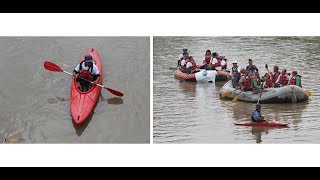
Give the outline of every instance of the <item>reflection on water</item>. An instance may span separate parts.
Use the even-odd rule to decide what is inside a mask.
[[[320,37],[154,37],[154,44],[154,111],[154,143],[161,143],[320,143],[320,126],[318,122],[319,116],[317,105],[319,101],[319,94],[318,90],[320,79],[318,72],[320,61]],[[229,63],[236,59],[241,67],[246,67],[248,57],[252,59],[263,75],[266,71],[263,65],[268,64],[270,68],[277,64],[280,68],[295,69],[303,76],[302,82],[304,87],[312,92],[312,96],[308,102],[292,104],[262,104],[262,113],[265,117],[274,118],[279,121],[289,123],[289,128],[242,127],[234,125],[233,121],[251,121],[251,112],[256,108],[254,103],[239,102],[233,103],[229,100],[219,98],[219,91],[225,82],[209,83],[195,83],[181,82],[173,77],[169,68],[176,66],[177,59],[182,47],[188,47],[190,55],[194,56],[197,63],[201,63],[205,51],[209,49],[227,57]]]
[[[111,98],[107,100],[108,102],[108,104],[112,104],[116,105],[123,104],[123,99],[122,98],[114,97],[115,98]]]

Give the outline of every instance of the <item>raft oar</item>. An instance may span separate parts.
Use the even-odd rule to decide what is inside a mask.
[[[236,103],[238,98],[239,98],[239,97],[241,93],[241,91],[236,95],[238,96],[236,96],[232,99],[232,103]]]
[[[308,90],[306,90],[307,95],[308,97],[312,96],[312,92]]]
[[[73,76],[73,74],[69,72],[62,70],[60,67],[53,63],[48,61],[45,61],[44,64],[44,68],[50,71],[55,72],[63,72],[65,73]],[[124,94],[120,92],[110,88],[103,86],[99,84],[96,84],[96,85],[101,87],[107,90],[111,93],[117,96],[118,96],[122,97]],[[92,83],[93,83],[93,82],[86,79],[82,78],[78,76],[79,78],[89,82]]]
[[[231,94],[232,92],[233,91],[229,91],[221,93],[220,97],[223,98]]]

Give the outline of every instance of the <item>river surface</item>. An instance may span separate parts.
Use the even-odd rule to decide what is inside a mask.
[[[285,144],[320,143],[319,92],[320,78],[319,74],[320,62],[320,37],[154,37],[153,44],[154,58],[153,81],[153,114],[154,118],[153,127],[153,137],[154,143],[177,143],[181,144],[188,143],[218,143],[222,144],[265,143],[280,143]],[[241,67],[247,67],[249,57],[259,69],[261,74],[266,73],[265,64],[269,64],[270,70],[274,65],[291,70],[296,69],[302,77],[303,87],[311,91],[312,95],[308,102],[292,104],[262,104],[262,114],[267,117],[273,117],[280,121],[289,123],[289,128],[267,128],[234,126],[233,121],[249,121],[251,113],[255,109],[255,104],[238,101],[234,103],[229,100],[222,100],[219,96],[219,91],[225,82],[211,83],[191,83],[175,79],[169,68],[176,66],[178,56],[181,52],[183,47],[187,47],[197,63],[201,64],[205,52],[208,48],[213,52],[217,52],[221,55],[225,55],[228,60],[228,69],[232,66],[231,62],[236,59]]]
[[[0,143],[150,143],[150,41],[149,37],[0,37],[0,103]],[[50,72],[44,69],[43,65],[44,61],[48,60],[58,65],[65,71],[72,72],[83,54],[89,48],[96,48],[103,63],[103,85],[124,93],[123,97],[119,98],[111,94],[106,90],[102,90],[101,96],[92,116],[81,126],[74,125],[70,116],[69,98],[71,82],[71,78],[68,74]]]

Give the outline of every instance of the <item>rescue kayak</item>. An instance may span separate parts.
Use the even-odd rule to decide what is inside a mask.
[[[189,82],[212,82],[227,81],[227,77],[229,74],[229,73],[224,71],[208,70],[202,70],[201,68],[200,72],[190,74],[181,72],[180,70],[177,70],[175,74],[175,78],[180,79],[182,79]]]
[[[72,118],[75,124],[79,125],[81,124],[87,119],[94,109],[98,101],[101,91],[101,87],[97,86],[94,86],[87,91],[86,92],[82,92],[78,89],[77,85],[76,80],[77,79],[73,78],[71,86],[70,99],[70,110]],[[84,60],[84,56],[90,54],[92,57],[99,70],[101,76],[98,82],[98,84],[102,84],[102,78],[103,72],[101,60],[97,50],[91,48],[84,53],[79,62],[79,63],[83,61]]]
[[[256,126],[271,127],[287,127],[288,125],[288,123],[279,122],[275,120],[271,120],[273,121],[259,122],[246,121],[238,122],[234,122],[235,125],[248,126]]]

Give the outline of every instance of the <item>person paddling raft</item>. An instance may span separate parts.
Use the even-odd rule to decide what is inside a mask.
[[[256,109],[257,110],[253,111],[251,116],[252,122],[265,122],[267,121],[263,119],[265,118],[261,115],[261,106],[258,102],[258,104],[256,104]]]
[[[75,76],[78,87],[80,91],[84,92],[88,91],[91,87],[90,81],[93,81],[93,84],[97,84],[100,78],[100,73],[98,68],[93,62],[92,56],[90,55],[86,55],[84,60],[79,64],[78,64],[76,68],[74,69],[73,74]],[[90,80],[89,81],[85,81],[88,80]]]

